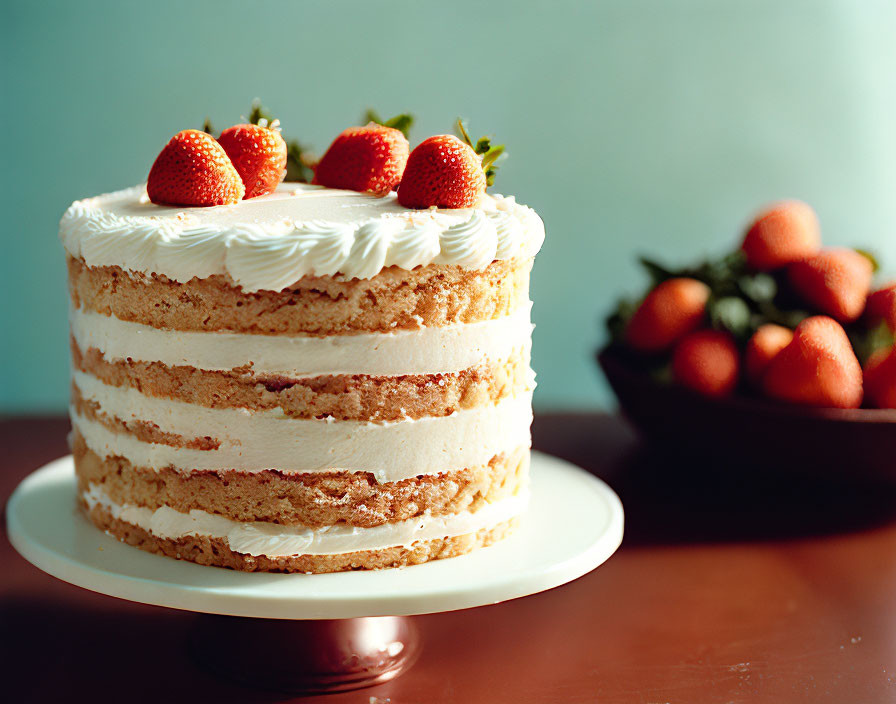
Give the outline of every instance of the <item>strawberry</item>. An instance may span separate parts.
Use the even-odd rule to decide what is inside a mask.
[[[728,333],[714,330],[702,330],[686,335],[675,348],[672,363],[673,378],[684,386],[707,396],[721,397],[730,395],[736,388],[740,374],[740,355],[732,336]]]
[[[747,345],[744,358],[745,374],[748,380],[756,386],[761,386],[762,379],[770,363],[779,352],[789,345],[793,338],[793,331],[785,327],[771,323],[760,326],[750,339]]]
[[[411,152],[398,192],[398,203],[408,208],[467,208],[476,206],[486,190],[486,177],[481,160],[472,147],[452,135],[438,135],[426,139]]]
[[[872,355],[866,363],[865,372],[865,391],[868,404],[877,408],[887,408],[896,409],[896,347],[880,350]]]
[[[748,228],[742,245],[742,249],[751,268],[760,271],[768,271],[782,267],[790,263],[817,253],[821,245],[820,229],[816,214],[810,206],[800,201],[791,200],[777,203],[761,213]]]
[[[788,268],[788,276],[791,286],[801,299],[815,307],[821,312],[845,323],[857,320],[863,312],[870,289],[873,275],[873,264],[867,257],[851,249],[829,249],[791,264]]]
[[[765,394],[771,398],[798,404],[821,407],[857,408],[861,405],[863,396],[862,369],[844,329],[837,321],[825,316],[805,318],[797,327],[792,341],[773,358],[764,376],[762,384]]]
[[[891,330],[896,331],[896,282],[892,282],[869,295],[865,309],[865,317],[869,324],[873,326],[878,324],[883,321],[886,321]]]
[[[710,290],[706,284],[692,278],[675,278],[664,281],[651,291],[637,309],[628,324],[625,334],[626,343],[634,349],[646,353],[661,352],[668,349],[686,334],[698,328],[703,321]]]
[[[402,132],[396,129],[371,122],[366,126],[348,128],[338,135],[316,167],[313,183],[324,186],[385,195],[394,189],[402,179],[410,150],[408,141]]]
[[[266,124],[239,124],[224,130],[217,140],[231,160],[245,187],[245,199],[253,198],[271,193],[284,178],[287,159],[287,147],[278,129],[278,122],[274,121],[269,128]]]
[[[239,203],[245,192],[244,185],[226,152],[214,138],[204,132],[196,130],[185,130],[176,134],[163,149],[154,162],[147,180],[147,193],[152,203],[161,204],[195,206],[209,206]]]

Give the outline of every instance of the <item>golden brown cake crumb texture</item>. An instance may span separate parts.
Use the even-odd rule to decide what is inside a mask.
[[[292,556],[286,557],[253,556],[232,551],[225,539],[192,536],[176,539],[159,538],[138,527],[115,518],[106,510],[98,505],[87,512],[91,521],[99,528],[128,544],[144,550],[205,565],[223,567],[246,572],[258,571],[300,573],[320,573],[408,566],[464,554],[502,539],[511,533],[519,523],[517,518],[477,532],[460,536],[417,542],[411,545],[341,554]]]
[[[139,362],[131,360],[107,361],[101,352],[92,348],[83,353],[72,340],[72,358],[74,368],[97,377],[108,385],[132,387],[149,396],[166,398],[213,408],[244,408],[252,410],[281,409],[287,416],[295,418],[320,418],[329,416],[337,420],[395,421],[400,419],[447,416],[456,411],[492,404],[526,390],[530,380],[528,349],[521,349],[507,360],[489,360],[479,365],[455,373],[393,376],[347,375],[327,375],[298,379],[257,375],[248,370],[206,371],[187,366],[172,367],[156,362]]]
[[[100,486],[115,503],[154,508],[167,506],[184,513],[197,509],[242,522],[260,521],[314,527],[343,523],[360,527],[371,527],[385,523],[410,519],[428,512],[434,515],[454,514],[463,511],[475,511],[485,505],[518,493],[528,481],[529,448],[518,448],[496,456],[485,466],[408,478],[401,481],[379,484],[370,473],[333,472],[288,474],[275,471],[251,472],[180,471],[173,468],[158,470],[136,467],[123,458],[102,458],[88,448],[78,432],[74,430],[72,445],[80,492],[92,484]]]
[[[68,257],[70,296],[76,307],[159,328],[189,331],[224,331],[261,334],[301,334],[328,335],[387,331],[482,321],[507,315],[526,303],[532,259],[495,261],[482,270],[469,270],[456,266],[428,265],[409,271],[390,266],[369,280],[346,280],[341,277],[305,277],[282,292],[262,291],[246,294],[227,277],[218,275],[179,283],[157,274],[147,275],[129,272],[116,267],[89,267],[81,260]]]

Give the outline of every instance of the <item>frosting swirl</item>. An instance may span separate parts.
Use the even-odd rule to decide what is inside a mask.
[[[390,265],[408,269],[433,263],[481,269],[495,259],[535,256],[544,239],[544,225],[535,212],[509,197],[485,196],[481,208],[419,211],[402,208],[393,193],[383,197],[293,183],[281,184],[275,193],[236,205],[205,208],[175,208],[148,203],[143,185],[73,203],[60,221],[60,238],[69,255],[82,258],[88,266],[117,266],[133,272],[161,274],[177,282],[225,274],[246,291],[282,290],[307,275],[337,275],[368,280]]]

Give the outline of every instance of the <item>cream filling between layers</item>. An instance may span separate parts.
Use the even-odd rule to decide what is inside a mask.
[[[295,419],[284,415],[282,409],[251,411],[244,409],[215,409],[184,402],[147,396],[133,388],[109,386],[89,374],[74,371],[73,380],[83,398],[97,403],[102,413],[127,421],[143,421],[156,425],[160,430],[190,438],[212,437],[221,443],[217,449],[199,450],[145,442],[128,433],[112,431],[101,423],[84,417],[71,408],[72,422],[92,451],[102,457],[122,457],[138,467],[222,471],[231,470],[255,472],[273,469],[289,473],[336,471],[371,472],[379,483],[485,465],[496,454],[530,444],[531,390],[490,405],[458,411],[450,415],[386,422],[322,419]]]
[[[326,336],[287,336],[165,330],[75,308],[70,310],[71,332],[81,351],[96,348],[110,360],[131,359],[143,362],[158,362],[171,366],[188,366],[211,371],[231,370],[247,366],[256,374],[268,374],[299,378],[331,374],[360,374],[389,376],[456,372],[476,365],[487,359],[508,359],[516,350],[530,348],[533,326],[530,321],[531,302],[510,315],[486,321],[400,331]]]
[[[116,503],[97,485],[91,484],[82,495],[90,510],[98,505],[107,510],[114,518],[136,526],[161,539],[177,539],[189,536],[196,536],[227,540],[230,550],[249,555],[275,557],[338,554],[410,545],[416,542],[464,535],[495,526],[524,512],[528,502],[528,493],[515,495],[485,506],[476,511],[440,516],[425,515],[408,520],[367,528],[338,525],[314,529],[261,522],[239,522],[200,510],[183,513],[166,506],[157,509]]]

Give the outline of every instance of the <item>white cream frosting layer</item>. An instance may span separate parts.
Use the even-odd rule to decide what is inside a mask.
[[[294,183],[284,183],[273,194],[232,205],[203,208],[169,207],[150,203],[143,185],[73,203],[60,221],[60,239],[71,256],[83,258],[88,266],[118,266],[134,272],[161,274],[179,282],[221,274],[228,275],[246,291],[281,290],[307,275],[342,275],[348,278],[371,278],[388,265],[409,269],[432,262],[480,270],[496,259],[535,256],[544,241],[544,224],[534,210],[516,203],[512,197],[485,196],[478,208],[451,210],[409,210],[399,205],[394,193],[384,197]]]
[[[281,409],[260,411],[225,408],[215,409],[173,400],[151,397],[131,388],[110,386],[90,375],[75,371],[72,378],[83,398],[98,403],[102,412],[125,421],[147,421],[167,432],[191,438],[213,438],[221,443],[216,450],[199,450],[145,442],[128,433],[112,431],[104,425],[71,411],[73,426],[80,432],[89,448],[102,457],[122,456],[136,466],[160,469],[172,466],[186,470],[232,470],[252,472],[274,469],[287,473],[336,471],[371,472],[379,482],[391,482],[423,474],[432,474],[484,465],[496,454],[530,444],[531,390],[496,404],[458,411],[448,416],[381,422],[323,419],[296,419],[285,416]]]
[[[507,316],[487,321],[381,333],[366,333],[325,337],[261,335],[213,332],[190,332],[165,330],[75,308],[70,311],[71,332],[81,351],[96,348],[110,361],[128,359],[145,362],[160,362],[169,366],[190,366],[206,370],[228,370],[249,366],[253,373],[299,378],[328,374],[359,374],[380,375],[431,374],[456,372],[490,360],[505,360],[521,349],[528,350],[531,343],[530,303]]]
[[[247,555],[277,557],[307,555],[341,554],[358,551],[382,549],[397,546],[408,546],[416,542],[463,535],[494,526],[524,513],[529,495],[516,495],[485,506],[475,512],[465,512],[444,516],[425,515],[412,519],[369,528],[362,528],[340,525],[315,529],[261,522],[239,522],[200,510],[183,513],[166,506],[155,510],[144,507],[117,504],[97,485],[91,484],[82,496],[90,509],[98,505],[109,511],[113,517],[139,527],[162,539],[176,539],[188,536],[202,536],[227,540],[230,550]]]

